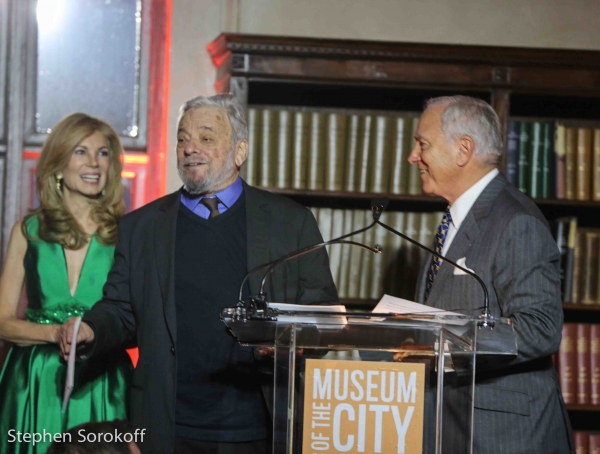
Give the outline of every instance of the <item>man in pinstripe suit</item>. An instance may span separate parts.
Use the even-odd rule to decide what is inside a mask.
[[[498,117],[490,105],[474,98],[458,96],[431,99],[427,104],[415,134],[416,144],[409,157],[409,162],[419,167],[424,193],[442,196],[450,205],[437,238],[442,255],[471,269],[483,279],[490,292],[490,309],[493,316],[511,318],[517,337],[518,355],[507,365],[494,369],[478,370],[476,378],[473,452],[491,454],[574,453],[571,430],[551,356],[559,348],[563,319],[559,287],[559,252],[543,216],[534,203],[506,180],[497,170],[502,148]],[[432,306],[447,309],[462,308],[476,316],[482,312],[483,292],[478,282],[470,276],[460,272],[447,263],[431,261],[423,270],[418,283],[416,300]],[[453,444],[459,447],[461,434],[458,430]]]

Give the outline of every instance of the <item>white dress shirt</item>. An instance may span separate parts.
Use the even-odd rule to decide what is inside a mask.
[[[452,219],[452,221],[449,227],[442,251],[442,256],[445,256],[456,234],[465,218],[475,202],[487,186],[499,173],[498,169],[494,168],[466,191],[456,199],[456,201],[450,207],[450,212]]]

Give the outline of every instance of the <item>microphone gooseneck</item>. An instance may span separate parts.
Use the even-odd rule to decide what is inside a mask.
[[[489,294],[486,286],[482,279],[474,272],[437,253],[433,250],[412,239],[404,234],[388,226],[379,220],[380,217],[383,211],[390,201],[386,196],[378,199],[372,199],[371,204],[374,222],[379,225],[422,249],[427,251],[442,260],[450,264],[468,274],[476,279],[482,287],[484,294],[484,303],[482,317],[485,319],[491,316],[489,308]]]
[[[289,254],[271,263],[262,280],[260,289],[259,296],[266,295],[264,292],[264,287],[268,277],[278,265],[292,258],[297,257],[329,245],[338,244],[346,244],[354,246],[357,246],[374,253],[381,253],[382,251],[378,246],[372,247],[359,243],[340,239],[350,235],[345,235],[345,236],[302,249]]]
[[[381,253],[381,249],[377,246],[374,248],[358,243],[350,241],[342,241],[349,237],[366,231],[375,226],[377,222],[373,222],[367,226],[356,231],[346,234],[334,239],[320,243],[308,246],[292,252],[274,261],[259,265],[250,270],[243,279],[240,287],[237,306],[244,306],[243,297],[243,289],[246,282],[250,276],[263,269],[269,268],[265,274],[261,283],[260,291],[258,295],[250,298],[253,301],[261,302],[266,302],[266,295],[264,292],[264,287],[267,277],[273,270],[278,265],[290,259],[321,248],[331,244],[347,244],[361,247],[374,253]]]

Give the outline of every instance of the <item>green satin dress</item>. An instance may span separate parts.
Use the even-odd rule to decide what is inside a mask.
[[[66,364],[60,357],[57,344],[45,344],[26,347],[13,346],[10,350],[0,377],[0,453],[45,453],[52,440],[49,434],[42,443],[18,442],[18,433],[60,434],[76,425],[86,422],[128,418],[129,387],[132,370],[131,362],[126,352],[116,352],[106,357],[94,358],[76,365],[75,382],[67,410],[62,414],[62,402],[66,373]],[[29,240],[24,262],[28,308],[25,315],[28,321],[43,324],[55,324],[62,323],[71,317],[81,315],[102,297],[102,289],[113,261],[114,247],[102,246],[94,236],[91,240],[74,296],[70,294],[66,261],[63,247],[56,243],[49,243],[38,239]],[[37,218],[33,217],[27,221],[27,231],[33,239],[37,236],[38,224]]]

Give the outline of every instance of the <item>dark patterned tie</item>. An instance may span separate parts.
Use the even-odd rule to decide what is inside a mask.
[[[447,209],[437,230],[435,238],[434,247],[435,252],[441,255],[444,244],[447,234],[449,226],[452,220],[450,212],[450,208],[448,205]],[[442,261],[439,257],[433,256],[427,276],[425,296],[425,302],[427,300],[436,275],[440,268]]]
[[[219,198],[215,197],[205,197],[200,200],[200,203],[207,207],[209,209],[210,213],[209,218],[207,219],[211,219],[219,215],[218,204],[221,202]]]

